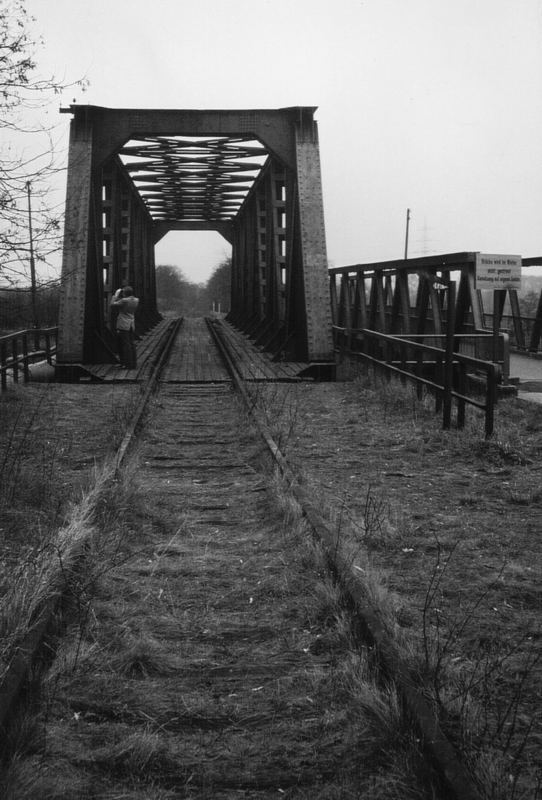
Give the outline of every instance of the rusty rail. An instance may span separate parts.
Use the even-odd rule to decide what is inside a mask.
[[[50,597],[37,608],[29,621],[27,634],[18,645],[9,664],[8,668],[0,683],[0,749],[2,749],[11,717],[22,693],[32,666],[36,662],[43,648],[48,631],[54,628],[54,619],[58,612],[59,606],[69,586],[69,578],[88,546],[85,539],[69,546],[63,555],[57,572],[52,581]],[[140,424],[150,396],[155,389],[160,375],[174,339],[182,323],[182,318],[172,322],[166,330],[158,346],[152,368],[142,387],[141,399],[134,411],[126,428],[124,437],[115,455],[111,474],[116,475],[135,437],[136,429]],[[34,334],[37,330],[33,329],[4,337],[0,341],[26,334]],[[56,332],[57,328],[47,330]]]
[[[362,627],[367,640],[374,646],[383,672],[394,680],[407,712],[422,740],[425,751],[441,777],[448,797],[452,800],[481,800],[481,796],[473,780],[444,731],[434,710],[427,700],[421,687],[382,624],[381,613],[378,607],[368,600],[366,591],[352,565],[351,559],[344,553],[339,534],[332,530],[315,505],[314,498],[303,485],[303,480],[293,470],[277,444],[251,397],[238,370],[225,338],[219,328],[208,322],[209,329],[226,363],[236,389],[241,395],[252,418],[277,465],[283,479],[299,504],[316,540],[320,542],[326,554],[330,568],[349,599]]]
[[[48,364],[52,364],[53,356],[56,355],[58,327],[27,329],[0,337],[0,381],[1,391],[6,391],[8,382],[8,373],[10,373],[14,383],[18,383],[21,372],[25,383],[30,380],[30,365],[41,359],[45,359]]]

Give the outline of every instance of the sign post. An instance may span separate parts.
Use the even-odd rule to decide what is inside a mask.
[[[518,255],[491,255],[480,253],[476,253],[476,289],[521,289],[521,272],[522,258]]]
[[[506,297],[506,290],[515,291],[521,288],[521,274],[522,258],[518,255],[504,255],[476,253],[476,289],[493,290],[493,360],[497,362],[499,358],[499,341],[500,325]]]

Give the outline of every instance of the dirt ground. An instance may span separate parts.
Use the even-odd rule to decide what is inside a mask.
[[[483,415],[470,406],[465,430],[443,431],[431,397],[418,403],[413,390],[398,383],[374,382],[374,376],[359,374],[352,382],[298,385],[288,389],[268,388],[267,411],[289,460],[319,498],[322,510],[350,543],[357,569],[374,571],[387,587],[390,626],[413,652],[413,660],[422,672],[437,665],[433,688],[447,710],[449,730],[457,732],[460,719],[467,730],[468,741],[457,739],[467,752],[486,747],[489,773],[499,764],[507,773],[511,797],[540,797],[542,672],[540,630],[541,569],[540,538],[542,515],[542,406],[511,399],[499,402],[494,436],[485,441]]]
[[[117,386],[50,384],[35,383],[14,387],[0,395],[0,554],[0,595],[5,575],[9,578],[12,569],[34,549],[42,547],[52,531],[60,525],[70,503],[79,501],[82,491],[91,481],[94,468],[120,444],[130,412],[139,397],[139,388],[132,386]]]

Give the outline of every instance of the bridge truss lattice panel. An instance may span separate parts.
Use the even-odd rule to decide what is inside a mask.
[[[410,259],[354,265],[329,269],[331,305],[335,345],[359,351],[364,348],[364,331],[415,340],[437,347],[442,345],[447,334],[454,336],[454,346],[466,355],[503,364],[503,380],[508,377],[508,333],[501,329],[505,301],[509,303],[514,331],[515,346],[521,350],[526,349],[517,290],[513,288],[485,292],[476,286],[477,252],[461,252]],[[484,310],[484,294],[490,294],[491,311]],[[523,260],[524,267],[532,260]]]
[[[111,294],[121,285],[131,285],[142,303],[138,319],[139,332],[143,332],[159,318],[156,302],[154,245],[170,230],[210,230],[219,232],[232,246],[231,320],[276,358],[312,362],[333,361],[318,134],[312,107],[248,111],[207,111],[107,109],[93,106],[72,106],[66,110],[74,116],[71,123],[58,354],[59,363],[106,363],[115,359]]]
[[[496,330],[500,324],[507,293],[515,325],[520,316],[517,289],[492,291],[493,306],[490,314],[484,310],[483,291],[476,286],[476,270],[477,252],[455,253],[334,268],[329,270],[332,317],[335,330],[356,330],[369,329],[391,335],[445,335],[449,319],[453,320],[453,335],[488,332],[487,318],[491,317]],[[456,285],[454,306],[450,307],[450,284]],[[516,338],[523,343],[523,335]]]

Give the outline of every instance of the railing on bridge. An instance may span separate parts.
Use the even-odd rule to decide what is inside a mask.
[[[472,338],[470,342],[465,338],[462,346],[471,348],[467,354],[480,359],[501,363],[504,383],[509,380],[508,351],[502,351],[502,331],[500,326],[505,298],[508,292],[517,330],[514,341],[522,341],[519,325],[519,306],[516,290],[493,291],[494,309],[491,327],[487,327],[488,314],[484,311],[482,291],[476,288],[476,253],[465,252],[413,259],[364,264],[329,269],[332,318],[333,325],[350,329],[366,329],[392,335],[444,335],[451,325],[454,336],[469,334]]]
[[[53,357],[56,353],[58,327],[40,329],[36,328],[19,331],[0,338],[0,383],[2,392],[8,387],[8,374],[14,383],[18,383],[21,373],[25,383],[30,380],[30,365],[44,359],[48,364],[52,364]]]
[[[500,326],[506,325],[510,332],[512,345],[519,351],[527,351],[532,354],[536,354],[542,352],[542,291],[538,300],[535,316],[527,315],[518,317],[519,307],[512,304],[511,314],[503,315],[501,310]],[[542,256],[522,259],[522,271],[532,267],[542,267]]]
[[[329,270],[333,323],[374,329],[386,333],[424,333],[430,330],[441,334],[447,325],[448,311],[448,288],[451,278],[457,276],[457,292],[454,313],[455,333],[495,334],[508,333],[512,347],[520,352],[539,353],[542,349],[542,292],[534,315],[522,315],[517,289],[508,289],[489,291],[476,289],[476,253],[461,253],[333,268]],[[542,267],[542,257],[522,259],[522,271],[532,267]],[[337,277],[341,284],[337,288]]]
[[[501,369],[496,363],[473,357],[465,352],[478,344],[470,335],[454,337],[431,335],[393,336],[366,329],[347,329],[333,326],[336,349],[342,359],[346,355],[373,365],[388,375],[395,374],[403,381],[408,379],[416,384],[418,397],[421,399],[424,386],[435,395],[435,412],[442,411],[443,429],[451,428],[453,400],[457,403],[457,428],[464,428],[466,405],[470,405],[484,412],[486,437],[492,435],[494,423],[494,409],[497,399],[497,387],[502,381]],[[507,335],[501,335],[501,352],[507,349]],[[489,335],[488,344],[493,347],[493,336]]]
[[[492,328],[486,328],[481,291],[476,289],[476,253],[457,253],[445,255],[334,268],[329,270],[331,303],[335,347],[341,352],[378,364],[386,370],[414,380],[420,390],[424,384],[436,393],[438,409],[443,408],[443,426],[450,427],[452,399],[457,401],[459,427],[464,424],[465,405],[470,404],[484,410],[486,417],[486,434],[491,434],[497,383],[507,384],[509,379],[509,336],[499,330],[500,316]],[[503,293],[494,292],[497,313],[503,310]],[[480,379],[485,382],[485,402],[480,401]],[[511,303],[518,314],[517,295],[510,291]]]
[[[509,335],[511,348],[516,351],[523,353],[538,354],[542,353],[542,304],[541,311],[537,316],[521,315],[518,317],[511,313],[500,315],[499,324],[500,330],[505,332]],[[493,325],[494,316],[492,313],[484,312],[484,321],[485,325],[491,328]]]

